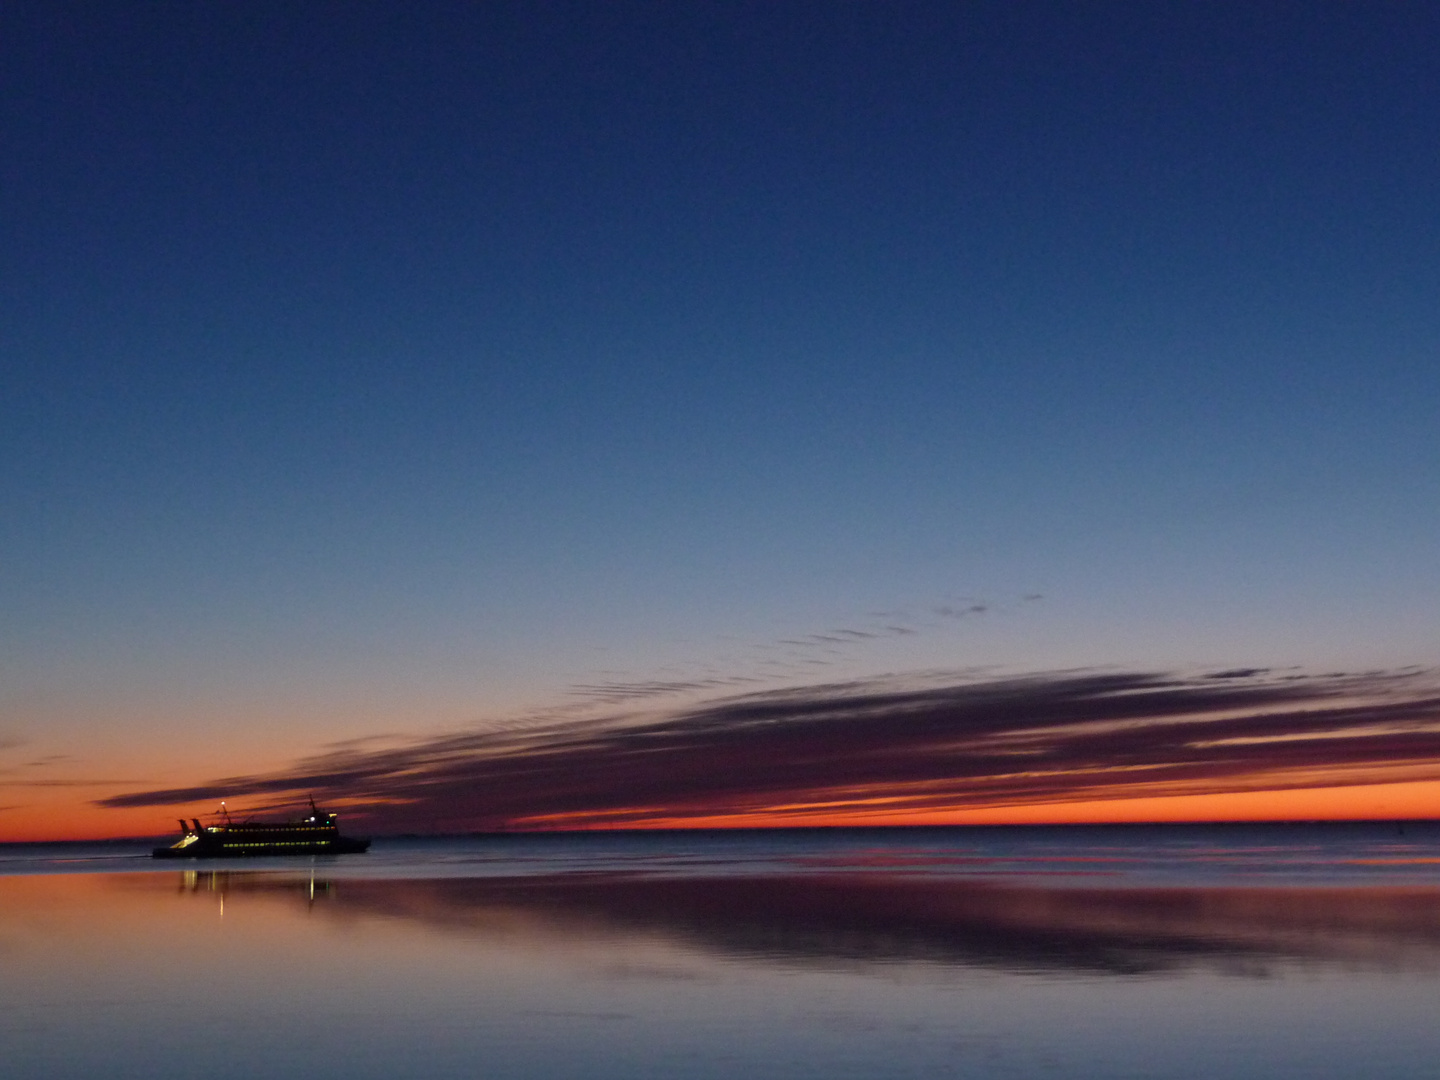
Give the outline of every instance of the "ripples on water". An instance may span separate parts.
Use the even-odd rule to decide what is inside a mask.
[[[329,876],[341,878],[491,876],[597,871],[704,875],[875,871],[967,877],[1058,877],[1108,879],[1132,883],[1272,883],[1285,885],[1408,882],[1440,885],[1440,822],[1310,824],[1114,826],[633,832],[378,839],[365,857],[318,860]],[[0,873],[174,872],[176,864],[150,859],[151,841],[93,844],[0,844]],[[238,865],[247,870],[294,870],[295,858],[250,860]]]

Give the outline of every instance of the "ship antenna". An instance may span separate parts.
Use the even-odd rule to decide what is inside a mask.
[[[224,815],[227,826],[231,823],[225,801],[223,799],[220,804],[222,814]]]

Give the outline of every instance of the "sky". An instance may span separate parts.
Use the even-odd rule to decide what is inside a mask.
[[[0,16],[0,840],[151,835],[229,802],[272,813],[315,793],[374,831],[708,824],[1440,816],[1440,542],[1440,12],[1426,5],[1324,3],[64,3],[12,0]]]

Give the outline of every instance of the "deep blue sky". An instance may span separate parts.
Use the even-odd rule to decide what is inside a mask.
[[[736,677],[799,680],[931,667],[1220,664],[1383,665],[1430,663],[1440,625],[1440,136],[1440,10],[1426,4],[895,3],[63,4],[0,7],[0,734],[23,756],[198,730],[222,745],[238,723],[262,735],[313,724],[314,740],[487,721],[569,700],[576,685]],[[839,628],[878,637],[813,641]]]

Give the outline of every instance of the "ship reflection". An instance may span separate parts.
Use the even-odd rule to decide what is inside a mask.
[[[1440,970],[1440,891],[1430,887],[1272,888],[1177,887],[1155,888],[1061,888],[886,875],[773,875],[668,878],[606,873],[427,880],[345,880],[343,894],[333,880],[256,873],[187,871],[180,878],[180,892],[194,895],[293,898],[297,909],[325,900],[326,915],[353,921],[369,916],[408,922],[433,931],[477,937],[524,934],[547,940],[600,937],[659,941],[724,957],[827,967],[919,963],[1049,973],[1141,975],[1203,968],[1262,976],[1280,965],[1311,964],[1380,970]]]
[[[305,898],[311,906],[319,899],[333,898],[337,892],[337,883],[324,879],[317,879],[313,874],[307,878],[298,878],[288,875],[274,875],[238,872],[185,870],[178,877],[178,892],[183,893],[203,893],[215,896],[222,906],[225,896],[233,892],[240,893],[289,894]]]

